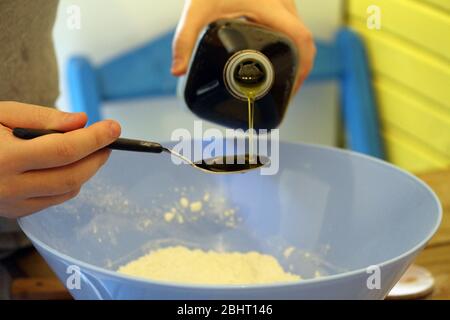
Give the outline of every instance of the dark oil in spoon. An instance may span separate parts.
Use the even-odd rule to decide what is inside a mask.
[[[243,172],[259,168],[269,162],[268,158],[258,156],[251,157],[248,153],[244,156],[240,155],[218,157],[213,159],[205,160],[200,161],[202,162],[196,162],[195,165],[197,167],[211,172],[218,173],[227,173],[238,172],[243,171]]]

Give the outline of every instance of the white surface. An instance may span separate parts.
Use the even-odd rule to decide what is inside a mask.
[[[422,298],[426,296],[431,293],[434,287],[434,279],[431,273],[427,269],[420,267],[416,265],[411,265],[407,270],[400,280],[393,288],[388,295],[388,299],[417,299]]]
[[[88,55],[95,64],[147,41],[157,35],[174,27],[178,20],[183,4],[182,0],[149,1],[137,0],[61,0],[54,35],[60,69],[61,96],[57,104],[61,109],[69,110],[66,91],[65,61],[74,54]],[[337,107],[337,88],[330,84],[325,84],[312,89],[306,88],[289,112],[281,134],[289,140],[333,144],[336,139],[335,135]],[[141,102],[122,103],[127,108],[121,111],[119,107],[105,109],[105,114],[120,121],[125,128],[124,132],[136,136],[158,137],[162,135],[168,140],[170,128],[195,118],[188,114],[177,113],[175,117],[180,119],[172,123],[174,114],[164,114],[163,110],[157,111],[158,107],[152,109],[153,117],[143,116],[139,112],[147,111],[144,106],[158,104],[159,102]],[[331,38],[341,19],[341,0],[297,0],[297,7],[305,21],[311,28],[316,37]],[[68,14],[67,9],[73,5],[79,5],[81,12],[81,30],[70,30],[67,25]],[[149,119],[145,130],[137,132],[143,119]],[[175,104],[170,102],[171,106],[175,112]]]

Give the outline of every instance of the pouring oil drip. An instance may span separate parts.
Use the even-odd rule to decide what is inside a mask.
[[[255,161],[254,144],[254,125],[255,103],[256,98],[259,92],[261,92],[266,79],[266,75],[264,67],[259,63],[251,58],[247,60],[243,60],[235,70],[234,78],[237,90],[245,96],[247,100],[248,114],[248,124],[249,140],[248,138],[249,148],[248,160],[251,163]]]

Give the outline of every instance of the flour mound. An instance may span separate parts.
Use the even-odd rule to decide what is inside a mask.
[[[301,279],[300,276],[285,272],[276,259],[272,256],[253,252],[242,253],[238,252],[217,252],[211,251],[193,250],[180,246],[175,247],[170,247],[153,251],[119,268],[118,272],[129,275],[147,278],[152,280],[176,282],[190,284],[229,285],[267,284],[279,282],[296,281]]]

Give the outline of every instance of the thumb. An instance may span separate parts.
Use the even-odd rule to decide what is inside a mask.
[[[192,14],[188,12],[183,16],[178,25],[176,33],[174,39],[172,47],[172,66],[171,71],[173,75],[177,76],[181,76],[187,72],[189,62],[195,45],[199,34],[203,26],[201,17],[197,17]]]

